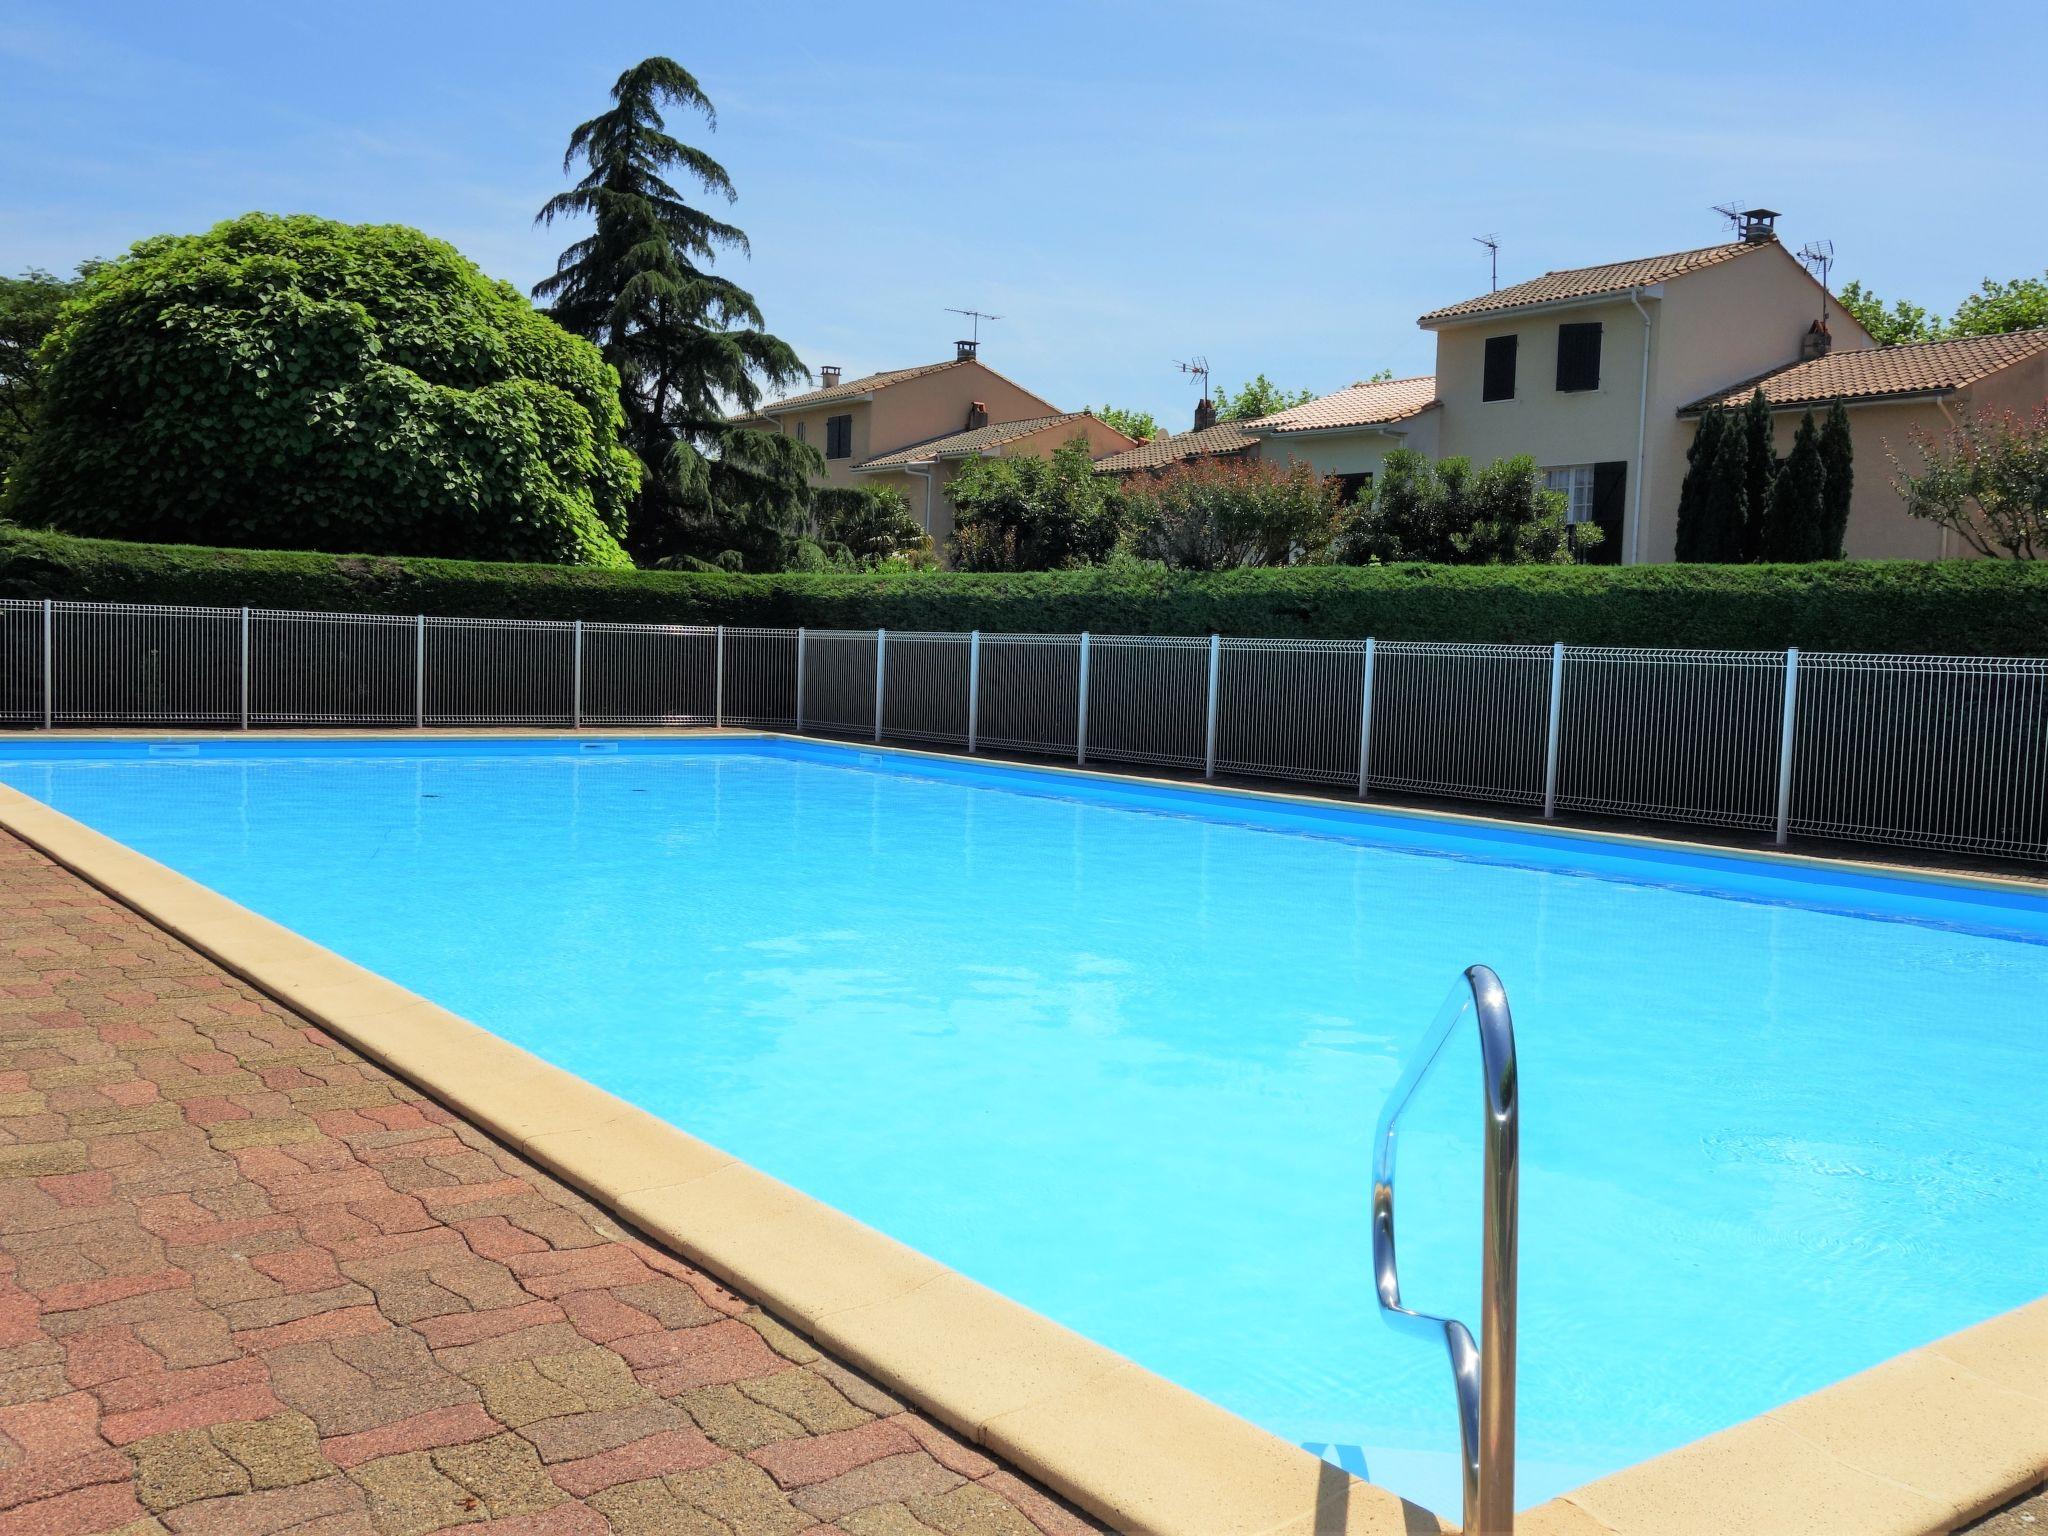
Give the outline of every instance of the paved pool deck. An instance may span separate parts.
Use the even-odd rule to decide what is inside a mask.
[[[756,1306],[628,1230],[488,1137],[14,838],[0,831],[0,1536],[273,1536],[420,1536],[454,1527],[486,1536],[1074,1536],[1103,1529],[810,1346]]]

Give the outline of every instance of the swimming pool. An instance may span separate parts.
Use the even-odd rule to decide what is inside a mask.
[[[45,741],[0,744],[0,779],[378,970],[1274,1430],[1438,1508],[1455,1509],[1454,1425],[1443,1357],[1385,1329],[1372,1303],[1367,1206],[1372,1121],[1412,1042],[1464,964],[1493,964],[1515,1001],[1523,1085],[1521,1501],[1528,1504],[2038,1295],[2048,1262],[2037,1197],[2048,1162],[2035,1115],[2039,988],[2048,975],[2048,904],[2037,898],[1524,831],[786,741],[294,742],[254,739],[170,745]],[[1403,1129],[1403,1284],[1414,1301],[1471,1316],[1476,1279],[1477,1068],[1440,1070]]]

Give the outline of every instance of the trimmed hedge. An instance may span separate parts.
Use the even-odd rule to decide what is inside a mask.
[[[0,596],[406,614],[953,631],[1134,633],[1515,642],[1747,649],[1799,646],[1815,650],[2048,656],[2048,562],[1830,562],[1787,566],[1477,567],[1414,565],[1261,569],[1196,575],[1128,563],[1074,571],[1019,574],[917,572],[754,575],[643,571],[130,544],[0,528]]]

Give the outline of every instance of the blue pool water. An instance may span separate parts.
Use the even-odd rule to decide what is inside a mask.
[[[1378,1321],[1369,1278],[1370,1130],[1408,1048],[1466,964],[1492,964],[1511,994],[1523,1063],[1521,1503],[1691,1439],[2039,1294],[2048,1282],[2048,1147],[2039,1116],[2048,901],[1920,882],[1006,768],[781,742],[207,743],[0,743],[1,778],[1247,1416],[1441,1509],[1455,1509],[1454,1422],[1444,1358]],[[1412,1301],[1470,1316],[1476,1289],[1478,1063],[1466,1041],[1425,1090],[1402,1144],[1403,1281]]]

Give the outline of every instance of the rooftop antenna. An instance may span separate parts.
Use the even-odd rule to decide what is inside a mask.
[[[1206,357],[1198,356],[1190,361],[1175,361],[1175,367],[1183,373],[1197,377],[1201,387],[1201,397],[1205,402],[1209,397],[1210,366]]]
[[[976,309],[947,307],[947,312],[960,314],[972,318],[972,338],[955,346],[964,349],[960,355],[971,358],[978,352],[979,324],[981,320],[998,321],[1005,317],[999,315],[980,311]]]
[[[1471,237],[1488,250],[1490,259],[1491,291],[1498,291],[1498,253],[1500,242],[1498,233]]]
[[[1835,256],[1832,239],[1821,239],[1806,243],[1798,253],[1798,258],[1818,280],[1823,291],[1821,322],[1824,329],[1827,324],[1827,300],[1831,294],[1830,275]]]
[[[1712,211],[1721,215],[1733,230],[1739,230],[1744,223],[1745,199],[1735,198],[1713,205]]]

